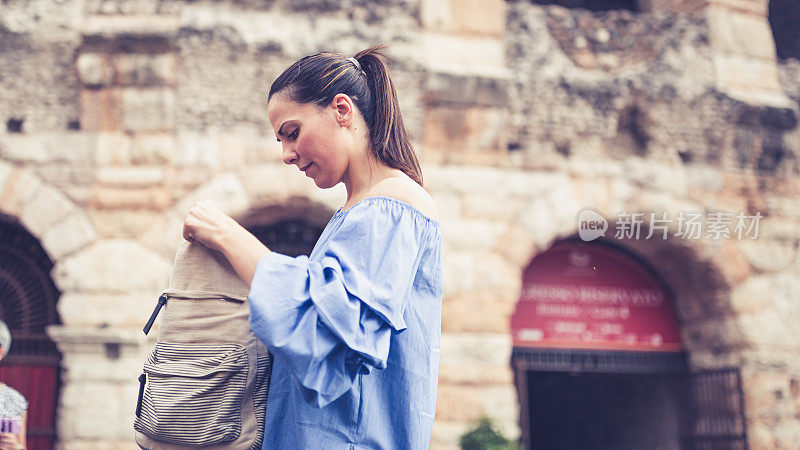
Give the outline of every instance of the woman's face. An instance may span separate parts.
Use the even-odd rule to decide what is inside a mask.
[[[300,104],[293,101],[283,91],[272,96],[268,106],[268,117],[278,139],[282,144],[283,163],[290,165],[295,165],[309,177],[313,179],[319,188],[329,188],[335,186],[346,176],[350,159],[347,142],[348,137],[344,130],[340,111],[333,105],[324,108],[313,104]]]

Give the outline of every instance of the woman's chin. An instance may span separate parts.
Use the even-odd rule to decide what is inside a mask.
[[[333,184],[325,180],[318,178],[314,178],[314,181],[317,186],[318,187],[322,189],[326,189],[330,188],[334,186],[339,183],[333,183]]]

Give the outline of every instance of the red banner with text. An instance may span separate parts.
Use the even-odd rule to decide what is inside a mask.
[[[557,243],[549,250],[535,258],[524,273],[522,292],[511,321],[514,346],[530,347],[649,351],[681,351],[681,344],[678,329],[669,296],[649,270],[636,260],[623,252],[606,245],[576,241]]]

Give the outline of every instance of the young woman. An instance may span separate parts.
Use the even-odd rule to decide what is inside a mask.
[[[348,200],[331,218],[310,256],[293,258],[270,251],[242,227],[211,204],[197,203],[186,216],[183,237],[222,252],[251,288],[249,298],[252,329],[274,356],[267,406],[264,449],[428,449],[435,410],[441,332],[442,240],[435,204],[422,186],[422,173],[403,124],[396,94],[381,47],[372,47],[350,58],[326,52],[300,59],[283,72],[272,85],[268,97],[268,118],[283,148],[283,161],[300,169],[323,190],[344,182]]]

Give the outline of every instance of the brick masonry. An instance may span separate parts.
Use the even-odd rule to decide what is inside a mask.
[[[619,212],[727,211],[764,214],[759,239],[714,243],[676,239],[621,242],[650,262],[675,291],[676,311],[694,369],[738,365],[743,371],[750,445],[754,449],[792,448],[800,431],[800,330],[793,319],[800,314],[800,192],[799,65],[796,60],[776,61],[763,1],[644,1],[645,11],[590,12],[518,1],[386,0],[372,4],[315,0],[222,3],[95,0],[3,2],[0,14],[0,212],[19,219],[41,242],[56,264],[52,274],[62,294],[58,309],[64,324],[50,331],[64,354],[65,379],[58,410],[60,449],[134,448],[130,427],[139,366],[152,342],[137,336],[143,315],[165,283],[185,212],[195,199],[212,199],[242,222],[263,224],[280,211],[320,224],[345,200],[342,188],[319,192],[308,179],[281,166],[279,147],[265,118],[265,90],[284,67],[304,54],[329,49],[351,54],[375,42],[392,43],[393,71],[406,123],[423,163],[426,186],[438,203],[445,237],[445,287],[440,385],[432,449],[453,449],[470,421],[484,414],[496,419],[508,435],[519,435],[518,405],[508,362],[511,343],[508,326],[527,263],[556,240],[576,233],[578,211],[591,206],[613,222]],[[121,344],[119,358],[111,360],[102,351],[105,342]],[[91,383],[79,375],[94,366]]]

